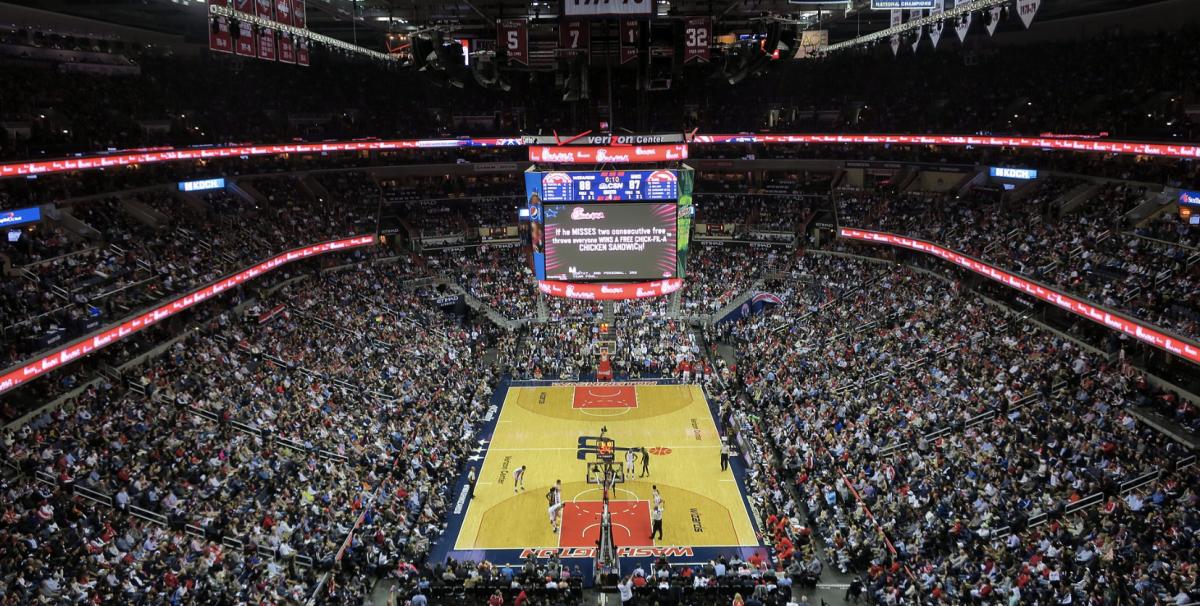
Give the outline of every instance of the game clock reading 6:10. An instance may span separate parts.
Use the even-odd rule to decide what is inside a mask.
[[[651,15],[654,2],[650,0],[563,0],[563,15],[568,16],[629,16],[633,15],[644,16]]]

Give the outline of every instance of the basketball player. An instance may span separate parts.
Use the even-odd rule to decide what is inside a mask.
[[[514,482],[514,494],[518,492],[518,485],[521,491],[525,490],[524,481],[526,466],[524,465],[516,469],[513,474]]]
[[[647,449],[643,446],[641,449],[640,453],[642,460],[642,471],[640,477],[645,477],[649,475],[649,468],[650,454]]]
[[[633,478],[635,473],[635,465],[636,457],[635,450],[631,448],[632,449],[627,450],[625,459],[625,469],[626,477]]]
[[[663,505],[663,499],[656,485],[652,485],[652,493],[653,507],[661,509]]]
[[[554,533],[557,533],[559,529],[558,519],[563,506],[561,480],[557,480],[555,485],[549,491],[546,496],[548,501],[548,516]]]

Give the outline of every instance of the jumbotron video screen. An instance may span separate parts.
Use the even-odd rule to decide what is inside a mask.
[[[690,187],[690,179],[681,179],[678,170],[619,170],[598,172],[574,171],[526,172],[526,185],[533,233],[534,269],[539,279],[569,281],[650,281],[683,276],[681,258],[687,242],[680,242],[681,222],[690,222]]]
[[[544,204],[545,279],[562,280],[650,280],[674,277],[676,273],[676,202],[653,203]]]

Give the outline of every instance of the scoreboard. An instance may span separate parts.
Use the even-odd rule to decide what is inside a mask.
[[[629,171],[554,172],[540,173],[542,202],[630,201],[673,201],[679,198],[678,178],[674,172],[667,170],[627,170]]]

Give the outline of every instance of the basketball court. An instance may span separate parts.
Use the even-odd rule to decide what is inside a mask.
[[[731,554],[737,548],[757,548],[759,544],[743,493],[739,467],[720,470],[720,440],[713,413],[700,387],[689,385],[648,384],[548,384],[507,388],[490,439],[482,439],[474,459],[481,459],[474,499],[465,499],[466,486],[461,483],[456,508],[462,519],[452,520],[438,552],[459,557],[486,557],[494,562],[517,561],[530,554],[547,557],[551,549],[565,557],[589,557],[600,540],[603,482],[592,474],[598,461],[610,456],[619,475],[609,496],[612,539],[622,557],[671,554],[700,556],[707,552]],[[547,492],[560,479],[564,490],[560,532],[553,531],[548,514]],[[663,501],[663,539],[651,539],[652,489],[656,484]],[[526,465],[524,489],[514,492],[514,470]],[[627,450],[639,454],[632,474],[623,470]],[[643,449],[650,454],[649,477],[641,477]],[[683,547],[663,551],[659,547]]]

